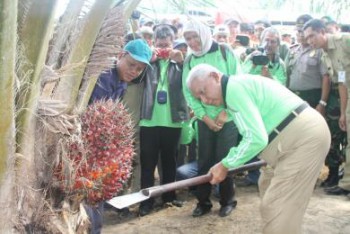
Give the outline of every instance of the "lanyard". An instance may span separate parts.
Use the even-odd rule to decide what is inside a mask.
[[[164,86],[167,78],[167,69],[169,64],[169,60],[161,60],[159,61],[160,71],[160,90],[164,90]]]

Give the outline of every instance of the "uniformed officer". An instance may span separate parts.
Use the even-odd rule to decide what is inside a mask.
[[[323,16],[321,19],[324,23],[326,27],[326,32],[332,34],[340,33],[341,32],[341,28],[338,23],[331,18],[332,17],[327,16]]]
[[[320,184],[327,189],[327,187],[332,187],[338,184],[339,178],[341,173],[339,171],[339,166],[344,162],[345,156],[345,148],[347,143],[346,136],[346,132],[342,131],[339,127],[338,123],[340,112],[340,104],[339,99],[338,84],[337,79],[332,79],[332,82],[330,94],[326,110],[326,114],[327,122],[331,131],[332,135],[332,143],[329,154],[327,156],[325,164],[329,167],[329,173],[327,179]],[[326,28],[326,32],[330,34],[336,34],[341,32],[339,25],[331,18],[328,16],[324,16],[320,19],[325,23]],[[323,57],[324,61],[331,66],[331,60],[326,52]],[[333,76],[333,69],[328,71],[331,77]]]
[[[298,44],[292,47],[290,52],[286,60],[286,65],[289,84],[288,87],[292,91],[307,102],[324,116],[325,116],[332,135],[332,142],[330,151],[325,162],[329,169],[328,178],[322,182],[321,186],[326,187],[332,187],[338,184],[339,178],[339,167],[343,160],[343,154],[344,150],[341,150],[343,145],[345,134],[339,127],[338,123],[340,110],[339,96],[337,88],[337,81],[331,84],[330,79],[330,75],[334,75],[330,61],[323,49],[316,49],[311,47],[307,42],[304,36],[302,28],[305,23],[313,18],[309,15],[305,14],[298,17],[296,22],[297,38]]]
[[[322,20],[314,19],[305,24],[303,28],[304,35],[310,45],[314,48],[323,48],[328,55],[331,61],[334,72],[333,79],[337,79],[339,89],[340,103],[340,111],[339,126],[344,131],[350,132],[350,102],[348,98],[350,87],[350,34],[327,34],[325,26]],[[350,194],[350,148],[346,147],[346,156],[347,158],[344,170],[345,173],[343,179],[339,182],[339,186],[336,186],[329,190],[327,190],[327,193],[335,195],[346,195]]]
[[[315,49],[309,46],[309,45],[305,39],[302,28],[304,24],[312,18],[310,15],[305,14],[300,16],[297,18],[296,27],[297,44],[293,46],[287,56],[285,63],[287,71],[288,87],[291,90],[300,97],[306,101],[323,115],[325,115],[326,103],[327,103],[330,90],[330,80],[327,66],[322,59],[323,53],[324,53],[322,49]]]

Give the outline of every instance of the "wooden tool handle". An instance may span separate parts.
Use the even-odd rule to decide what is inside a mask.
[[[206,183],[210,181],[212,177],[212,174],[208,174],[200,176],[199,176],[188,179],[183,180],[174,182],[141,190],[141,191],[145,196],[154,197],[155,197],[167,192],[180,189],[183,188],[197,185]],[[266,162],[262,160],[255,162],[240,166],[240,167],[235,168],[228,171],[228,175],[232,176],[233,175],[249,170],[254,170],[266,165]]]

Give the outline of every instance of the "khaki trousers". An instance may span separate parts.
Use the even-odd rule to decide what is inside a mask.
[[[346,114],[347,133],[347,140],[348,144],[346,150],[346,160],[344,168],[344,173],[343,177],[339,182],[339,187],[340,187],[346,190],[350,190],[350,143],[349,145],[350,141],[350,94],[348,91],[348,96]]]
[[[266,148],[259,157],[263,159],[270,165],[263,169],[259,181],[259,189],[262,200],[261,205],[261,213],[263,221],[263,233],[268,234],[297,234],[301,233],[302,220],[308,203],[326,156],[329,150],[331,139],[329,130],[327,124],[322,116],[315,110],[311,108],[307,108],[286,127]]]

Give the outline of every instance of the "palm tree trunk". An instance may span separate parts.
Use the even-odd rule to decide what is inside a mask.
[[[1,56],[0,69],[1,78],[0,83],[0,163],[0,233],[8,233],[12,232],[12,224],[11,220],[14,215],[15,217],[14,202],[12,198],[13,194],[14,170],[15,150],[15,105],[14,101],[15,91],[14,87],[15,75],[16,36],[17,20],[17,0],[2,0],[0,4],[0,52]]]
[[[35,151],[35,142],[36,138],[35,134],[37,105],[38,104],[40,85],[40,74],[44,66],[48,49],[49,41],[53,33],[54,17],[57,0],[30,0],[32,1],[21,0],[23,5],[27,4],[28,8],[18,8],[26,11],[18,13],[23,15],[24,20],[19,23],[18,39],[18,44],[21,49],[17,49],[17,74],[20,84],[20,89],[16,98],[17,102],[16,104],[18,113],[16,119],[17,129],[17,157],[16,173],[17,197],[13,197],[18,203],[16,208],[21,216],[17,222],[21,224],[23,228],[32,222],[33,215],[41,204],[43,195],[39,189],[40,187],[37,177],[37,171],[35,165],[36,156]]]

